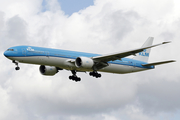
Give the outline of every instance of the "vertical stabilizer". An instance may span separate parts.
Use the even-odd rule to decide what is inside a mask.
[[[149,62],[148,61],[151,49],[148,49],[144,50],[144,51],[137,54],[136,55],[133,59],[145,62]],[[147,47],[152,45],[154,37],[153,39],[153,37],[149,37],[143,45],[142,47]]]

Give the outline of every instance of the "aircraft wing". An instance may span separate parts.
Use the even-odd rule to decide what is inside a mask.
[[[146,49],[147,49],[161,45],[166,44],[171,42],[161,42],[163,43],[153,45],[151,46],[140,48],[132,50],[122,52],[113,54],[105,55],[100,56],[92,57],[93,60],[97,62],[105,62],[112,61],[126,57],[132,55],[134,55],[145,50]]]
[[[159,65],[168,63],[173,62],[177,62],[174,60],[170,60],[168,61],[156,62],[154,63],[142,64],[142,66],[146,66]]]

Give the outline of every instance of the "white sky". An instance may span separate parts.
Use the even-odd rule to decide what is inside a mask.
[[[176,120],[180,120],[180,76],[179,72],[180,66],[179,62],[180,26],[180,9],[178,0],[125,0],[94,0],[94,4],[75,12],[71,15],[67,15],[66,11],[62,11],[60,5],[57,0],[46,0],[46,5],[42,6],[43,0],[0,0],[0,63],[2,67],[0,75],[0,119],[5,120],[60,120],[124,120],[162,120],[167,119]],[[178,61],[175,63],[159,66],[154,70],[137,73],[123,75],[119,74],[114,74],[102,73],[102,78],[98,79],[91,77],[87,74],[83,73],[77,73],[83,80],[77,83],[69,80],[68,77],[71,73],[65,70],[51,77],[43,76],[39,73],[39,66],[35,65],[20,64],[21,70],[16,72],[14,69],[15,65],[9,60],[3,56],[3,52],[9,47],[19,45],[31,45],[80,51],[104,54],[126,50],[140,47],[149,36],[155,37],[154,43],[159,43],[163,41],[172,41],[172,43],[152,49],[149,62],[173,59]]]

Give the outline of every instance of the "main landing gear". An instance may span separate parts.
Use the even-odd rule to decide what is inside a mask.
[[[71,70],[71,71],[73,75],[71,76],[69,76],[69,77],[70,80],[74,80],[76,82],[81,81],[81,78],[77,77],[76,72],[75,70]]]
[[[75,81],[76,82],[81,81],[81,78],[79,77],[77,77],[76,72],[75,70],[71,70],[71,71],[73,75],[68,77],[70,78],[68,79]],[[89,75],[94,77],[99,78],[101,77],[101,74],[97,73],[97,71],[92,71],[94,72],[90,72]]]
[[[97,73],[97,71],[92,71],[94,72],[90,72],[89,75],[94,77],[99,78],[101,77],[101,74]]]
[[[15,65],[18,67],[15,67],[15,70],[20,70],[20,67],[18,65],[18,61],[17,63],[14,59],[12,62],[16,64]]]

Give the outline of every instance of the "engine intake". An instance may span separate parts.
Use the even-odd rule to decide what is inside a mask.
[[[47,75],[51,76],[55,75],[58,71],[58,69],[56,67],[52,66],[47,66],[41,65],[39,69],[41,74],[43,75]]]
[[[76,57],[75,63],[76,67],[79,67],[77,68],[82,67],[87,69],[91,69],[93,67],[94,63],[94,62],[91,58],[85,57],[78,57],[77,59]]]

